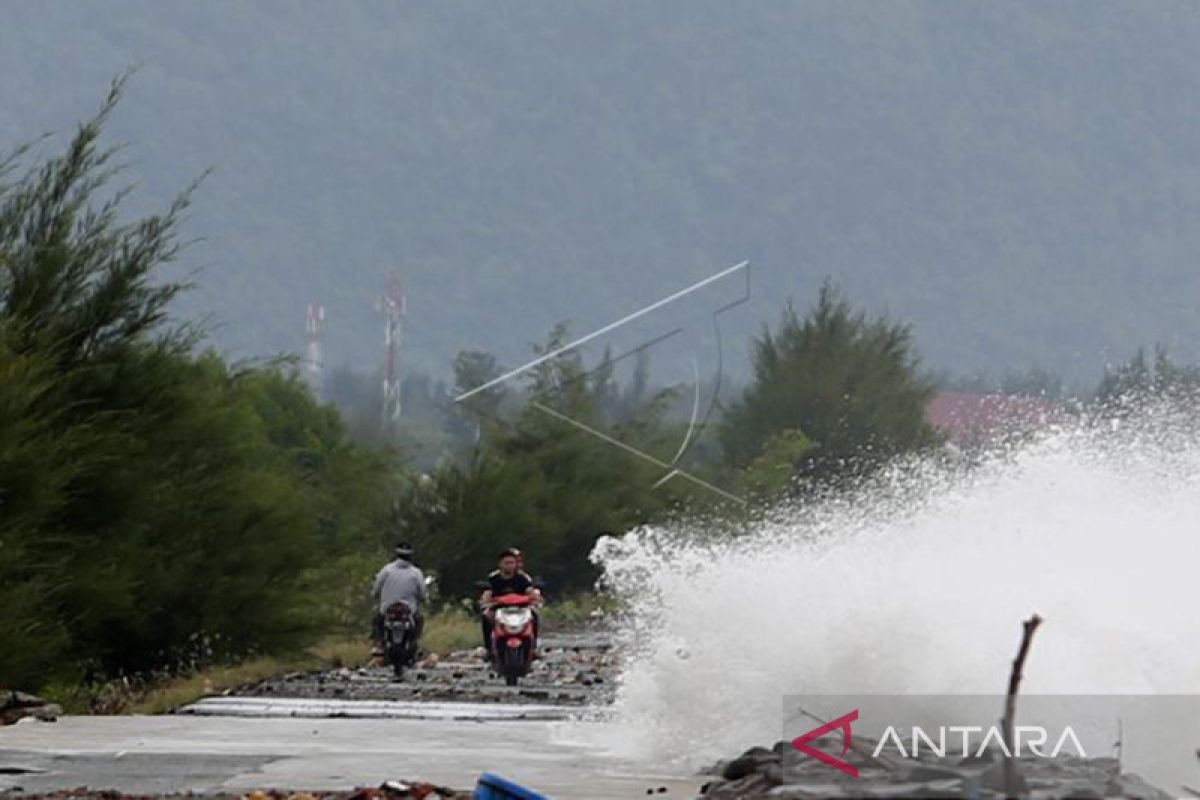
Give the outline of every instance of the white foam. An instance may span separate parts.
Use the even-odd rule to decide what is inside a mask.
[[[1190,429],[1160,420],[1133,428],[1061,431],[996,456],[974,471],[928,462],[893,467],[878,484],[853,496],[803,510],[780,509],[741,537],[715,536],[704,526],[641,530],[600,542],[594,554],[611,586],[633,602],[622,626],[626,663],[605,744],[626,753],[698,764],[780,738],[782,697],[799,693],[1003,693],[1024,620],[1035,612],[1045,618],[1028,659],[1023,693],[1200,692],[1200,447]]]

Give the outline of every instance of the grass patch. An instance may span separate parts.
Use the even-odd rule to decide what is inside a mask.
[[[212,667],[190,675],[168,679],[144,690],[124,711],[131,714],[157,714],[166,712],[208,696],[291,672],[363,666],[371,660],[371,646],[369,641],[360,637],[336,636],[323,639],[298,658],[258,657],[233,665]]]
[[[54,685],[43,688],[41,695],[59,704],[70,714],[157,714],[166,712],[208,696],[290,672],[340,668],[344,666],[359,666],[370,662],[371,645],[365,638],[340,635],[325,638],[309,649],[292,658],[280,657],[256,657],[235,664],[213,666],[185,675],[158,674],[147,678],[116,680],[97,685]]]
[[[421,645],[425,651],[442,655],[452,651],[472,648],[481,645],[481,631],[478,619],[463,610],[451,607],[430,615],[427,619]]]
[[[371,661],[371,645],[367,638],[343,635],[327,637],[296,657],[255,657],[233,665],[213,666],[187,675],[158,675],[135,680],[119,680],[97,685],[56,685],[45,687],[40,693],[72,714],[155,714],[164,713],[212,695],[287,673],[361,666]],[[452,651],[473,648],[480,645],[480,629],[477,617],[460,608],[449,606],[428,615],[421,647],[427,652],[443,655]],[[581,594],[561,599],[553,599],[540,612],[544,628],[550,630],[570,629],[586,623],[617,608],[617,603],[610,597],[594,594]]]
[[[559,599],[551,597],[540,613],[543,626],[549,630],[559,630],[578,627],[617,610],[618,604],[612,596],[593,593],[583,593]]]
[[[41,695],[59,704],[70,714],[162,714],[209,696],[288,673],[362,666],[371,662],[371,642],[365,637],[339,635],[327,637],[295,657],[255,657],[232,665],[216,665],[185,675],[156,675],[145,678],[112,681],[97,685],[51,685],[42,690]],[[440,654],[478,646],[480,636],[478,622],[462,609],[448,608],[427,616],[422,646],[426,651]]]

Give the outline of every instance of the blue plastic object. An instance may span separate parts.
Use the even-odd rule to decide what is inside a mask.
[[[479,778],[473,794],[474,800],[550,800],[541,794],[513,783],[493,773],[485,772]]]

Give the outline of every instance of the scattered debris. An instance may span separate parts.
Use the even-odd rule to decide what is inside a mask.
[[[398,780],[386,782],[377,788],[360,788],[349,791],[330,791],[292,792],[273,789],[251,791],[244,794],[230,793],[142,795],[80,788],[42,793],[25,793],[18,789],[0,792],[0,798],[7,800],[32,800],[39,797],[48,800],[261,800],[471,800],[472,792],[452,789],[428,783]]]
[[[426,656],[407,672],[402,682],[392,682],[390,670],[377,666],[288,674],[236,689],[228,695],[240,697],[283,697],[304,699],[450,701],[478,703],[516,703],[579,706],[610,702],[615,688],[617,667],[608,636],[598,631],[547,634],[543,637],[539,658],[518,687],[508,687],[492,673],[481,648],[456,651],[440,656]]]
[[[897,759],[886,769],[868,756],[878,741],[855,735],[867,750],[852,748],[843,756],[840,742],[829,738],[815,740],[809,744],[831,753],[859,769],[855,779],[794,750],[788,741],[779,741],[771,748],[755,747],[729,762],[719,763],[708,771],[714,776],[701,790],[703,800],[804,800],[811,798],[888,798],[892,800],[911,798],[975,798],[979,800],[999,800],[1006,797],[1005,758],[1000,748],[991,748],[978,757],[938,756],[923,752],[917,758]],[[1085,758],[1065,755],[1052,759],[1025,757],[1016,760],[1027,789],[1021,796],[1044,798],[1140,798],[1144,800],[1168,800],[1174,796],[1147,783],[1136,774],[1122,773],[1115,758]]]
[[[972,755],[939,755],[932,747],[905,758],[878,759],[879,740],[859,735],[844,742],[832,737],[811,739],[806,745],[852,768],[844,772],[832,768],[819,757],[809,757],[795,749],[790,741],[778,741],[772,748],[754,747],[731,761],[719,763],[707,772],[715,777],[701,788],[703,800],[792,800],[856,798],[886,798],[896,800],[915,798],[971,798],[975,800],[999,800],[1010,797],[1034,797],[1043,800],[1062,798],[1138,798],[1142,800],[1171,800],[1174,795],[1151,785],[1138,775],[1123,772],[1118,758],[1058,755],[1053,758],[1020,756],[1013,744],[1017,695],[1032,638],[1042,620],[1037,614],[1023,622],[1023,638],[1011,670],[1002,720],[1003,747],[990,746]]]
[[[53,722],[63,714],[63,710],[59,705],[51,703],[33,695],[22,692],[12,690],[10,691],[0,691],[0,725],[8,725],[13,724],[22,719],[30,718],[47,722]]]

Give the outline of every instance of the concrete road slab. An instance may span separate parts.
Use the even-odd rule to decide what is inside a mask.
[[[540,721],[563,720],[578,716],[582,710],[577,706],[559,706],[551,705],[447,702],[421,702],[386,700],[327,700],[300,698],[271,698],[230,696],[207,698],[179,709],[176,713],[204,716],[342,718],[376,718],[485,721]],[[590,710],[590,714],[602,713]]]
[[[133,792],[238,792],[254,788],[333,790],[376,785],[385,780],[407,778],[470,789],[481,771],[495,771],[553,797],[568,800],[612,800],[647,797],[694,798],[700,779],[601,753],[584,745],[567,743],[555,736],[553,721],[495,721],[452,719],[335,719],[174,716],[130,717],[63,717],[57,723],[26,722],[0,730],[0,788],[22,787],[28,791],[86,787]],[[21,774],[2,774],[8,763],[46,770]]]

